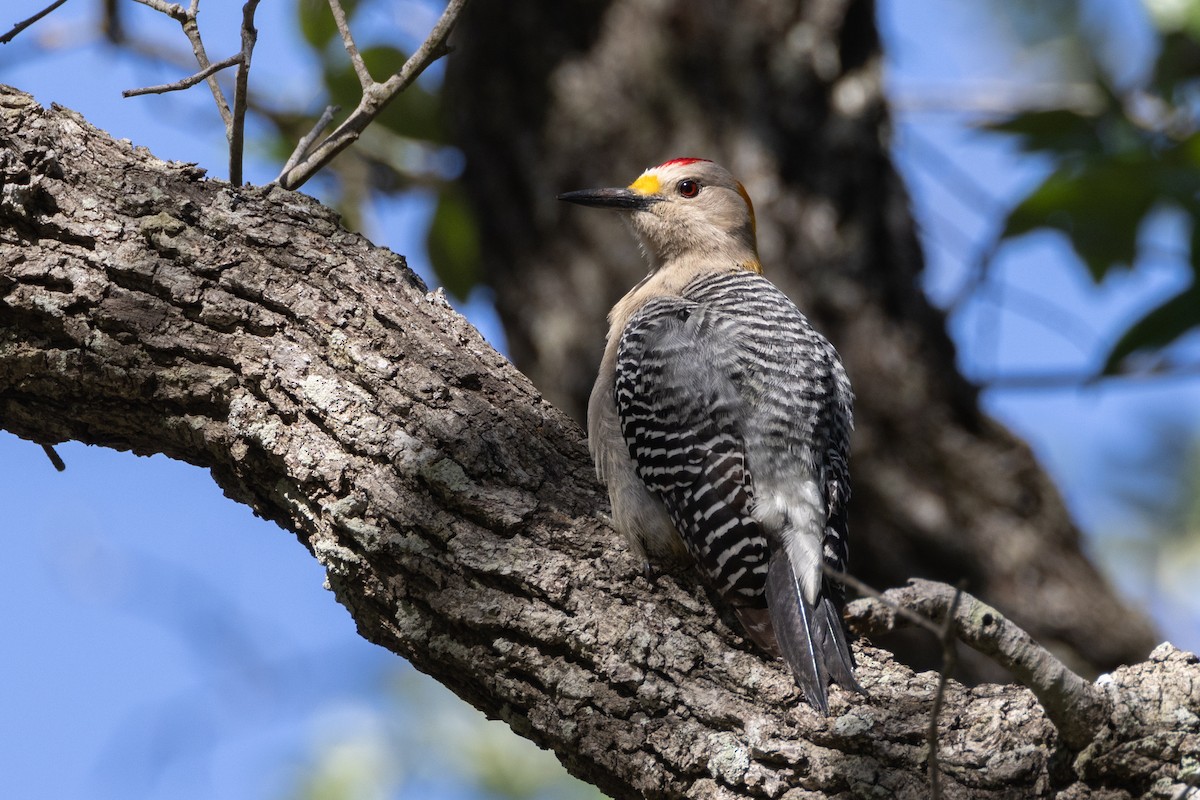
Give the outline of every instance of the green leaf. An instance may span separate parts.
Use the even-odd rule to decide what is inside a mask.
[[[1065,109],[1055,109],[1026,113],[984,125],[985,130],[1017,136],[1021,149],[1027,152],[1045,152],[1060,155],[1079,152],[1103,153],[1104,145],[1100,137],[1096,117]]]
[[[328,44],[339,33],[327,0],[298,0],[296,7],[299,27],[304,38],[314,50],[323,51]],[[348,20],[352,18],[358,4],[358,0],[342,0],[342,5]]]
[[[427,249],[434,271],[442,285],[458,299],[465,299],[480,280],[480,244],[475,220],[460,193],[454,187],[448,187],[440,196],[427,236]]]
[[[1162,148],[1152,148],[1148,141],[1139,150],[1084,159],[1060,166],[1010,212],[1001,238],[1011,238],[1042,228],[1060,230],[1065,234],[1097,283],[1115,266],[1132,265],[1137,253],[1139,230],[1146,215],[1157,206],[1174,205],[1193,212],[1200,201],[1200,134]]]
[[[389,103],[375,122],[402,136],[437,143],[444,143],[447,138],[443,123],[439,96],[429,92],[413,83]]]
[[[1131,265],[1136,254],[1138,232],[1142,219],[1158,199],[1152,183],[1142,169],[1109,162],[1090,166],[1086,170],[1060,168],[1046,178],[1044,182],[1011,211],[1001,238],[1012,238],[1040,228],[1057,229],[1066,234],[1094,280],[1099,282],[1114,265]]]
[[[1168,100],[1179,99],[1180,91],[1186,85],[1195,83],[1200,73],[1200,43],[1191,33],[1183,31],[1175,31],[1161,37],[1160,49],[1151,80],[1151,88]]]
[[[1170,344],[1186,333],[1200,326],[1200,284],[1194,283],[1149,312],[1127,330],[1113,347],[1106,360],[1102,373],[1108,375],[1117,373],[1123,360],[1136,351],[1160,349]]]

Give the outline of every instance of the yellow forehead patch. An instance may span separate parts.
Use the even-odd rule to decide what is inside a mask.
[[[657,176],[650,173],[645,173],[632,183],[628,188],[635,192],[646,196],[658,194],[661,188],[661,184]]]

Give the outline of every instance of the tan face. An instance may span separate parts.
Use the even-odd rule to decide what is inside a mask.
[[[743,186],[723,167],[704,159],[684,158],[669,161],[647,170],[628,187],[578,191],[560,195],[559,199],[584,205],[627,211],[635,232],[641,241],[654,269],[680,260],[693,266],[737,266],[757,272],[762,271],[757,258],[754,214],[751,201]]]
[[[653,256],[662,261],[694,251],[755,254],[754,210],[743,186],[724,168],[710,161],[691,159],[676,159],[646,171],[627,188],[646,202],[632,209],[631,222]]]

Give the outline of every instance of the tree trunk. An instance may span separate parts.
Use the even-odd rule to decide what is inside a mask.
[[[474,3],[463,18],[447,76],[448,105],[468,161],[463,183],[472,198],[482,234],[486,277],[495,294],[514,362],[554,404],[580,420],[603,345],[606,311],[646,270],[631,237],[614,216],[557,204],[554,196],[565,190],[627,184],[644,168],[677,156],[708,156],[732,168],[756,201],[760,251],[767,275],[792,296],[842,353],[858,398],[852,466],[851,571],[873,585],[896,586],[916,575],[958,583],[998,606],[1075,667],[1092,674],[1143,658],[1157,639],[1150,623],[1123,602],[1080,550],[1080,538],[1057,492],[1026,446],[980,411],[976,391],[959,373],[942,312],[931,307],[921,288],[922,261],[904,189],[890,162],[879,43],[871,0],[780,0],[692,2],[685,0],[544,0],[520,3]],[[937,665],[937,653],[922,642],[904,652],[919,669]],[[1005,679],[977,659],[965,677]]]
[[[409,659],[477,707],[557,754],[573,773],[619,798],[927,797],[925,731],[938,676],[914,673],[877,648],[855,644],[866,698],[835,690],[829,719],[801,703],[787,668],[754,652],[719,621],[696,583],[669,577],[647,584],[600,514],[605,505],[576,426],[407,269],[403,259],[339,228],[333,214],[305,196],[276,189],[232,188],[189,165],[161,163],[143,149],[112,140],[66,109],[41,110],[27,95],[0,86],[0,426],[39,443],[71,439],[144,453],[160,452],[207,468],[229,496],[295,532],[327,570],[331,585],[366,637]],[[1100,710],[1091,733],[1067,747],[1030,691],[1016,685],[948,688],[937,741],[946,797],[1170,797],[1200,758],[1200,668],[1195,657],[1163,645],[1149,662],[1120,670],[1090,691]]]

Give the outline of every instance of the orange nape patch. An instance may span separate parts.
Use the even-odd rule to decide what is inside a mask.
[[[658,177],[650,171],[646,171],[627,188],[637,193],[646,196],[654,195],[659,193],[661,189],[661,183]]]
[[[742,183],[735,181],[736,187],[738,192],[745,202],[749,212],[752,234],[756,235],[756,218],[753,204],[749,195]],[[758,271],[761,273],[761,266]]]

